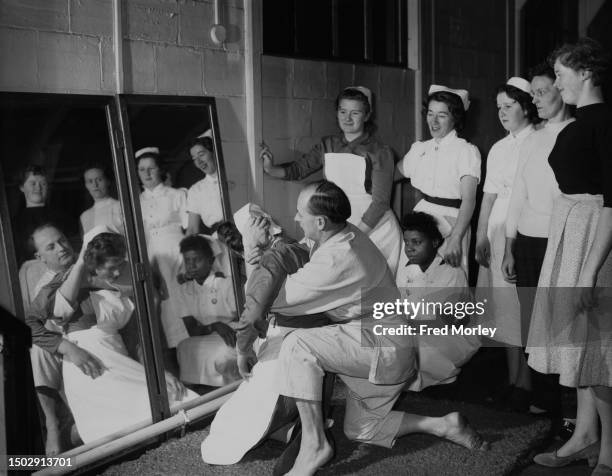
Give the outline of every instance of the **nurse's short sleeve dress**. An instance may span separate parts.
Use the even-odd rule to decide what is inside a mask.
[[[167,344],[169,348],[174,348],[180,341],[189,337],[186,329],[178,314],[180,295],[179,285],[177,279],[182,263],[182,257],[180,253],[179,244],[184,236],[182,228],[186,228],[187,224],[186,203],[186,191],[161,184],[151,190],[144,190],[140,197],[142,214],[147,242],[147,248],[150,262],[158,269],[168,294],[168,298],[161,301],[161,321]]]
[[[471,176],[480,181],[481,159],[480,154],[477,148],[465,140],[458,137],[456,131],[453,130],[438,142],[433,139],[423,142],[416,142],[398,165],[398,169],[405,177],[410,179],[413,186],[427,196],[444,199],[461,200],[460,180],[465,176]],[[449,235],[457,219],[459,207],[436,204],[424,198],[415,205],[414,210],[428,213],[436,218],[440,232],[445,238]],[[468,228],[464,236],[462,244],[463,251],[462,266],[467,273],[467,261],[470,238],[470,232]]]
[[[496,198],[489,217],[487,235],[490,245],[490,263],[488,268],[479,267],[477,287],[480,293],[486,294],[488,303],[486,321],[489,326],[497,328],[495,339],[499,341],[514,345],[521,345],[520,306],[516,286],[505,281],[502,274],[501,269],[505,249],[506,227],[506,221],[517,169],[521,147],[525,139],[531,135],[534,130],[532,126],[528,126],[519,132],[516,136],[509,134],[492,146],[487,159],[487,173],[483,189],[484,193],[495,194]]]

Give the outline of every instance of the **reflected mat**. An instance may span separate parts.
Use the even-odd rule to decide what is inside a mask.
[[[527,415],[497,411],[484,406],[444,400],[433,400],[414,393],[404,394],[396,409],[424,415],[441,416],[453,411],[460,411],[491,445],[491,449],[486,452],[471,451],[432,436],[419,434],[408,435],[398,440],[392,450],[348,441],[342,432],[343,414],[342,389],[338,389],[334,397],[333,417],[335,421],[333,430],[337,445],[337,454],[333,463],[317,473],[321,475],[379,475],[383,474],[438,475],[503,475],[531,463],[529,456],[530,450],[540,445],[550,430],[550,420],[532,418]],[[267,441],[247,454],[241,463],[231,466],[211,466],[203,463],[200,457],[200,445],[208,430],[189,432],[184,438],[171,440],[132,461],[121,463],[107,469],[103,475],[188,475],[269,476],[276,460],[284,447],[276,441]]]

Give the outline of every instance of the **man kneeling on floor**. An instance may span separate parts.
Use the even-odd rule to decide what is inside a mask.
[[[336,301],[341,296],[353,296],[354,300],[341,306],[350,322],[319,328],[297,330],[286,337],[280,350],[277,383],[280,394],[295,400],[302,424],[300,449],[289,475],[311,475],[333,457],[333,449],[325,430],[321,404],[321,392],[324,372],[335,372],[348,387],[344,431],[350,439],[391,448],[398,437],[417,432],[440,436],[471,449],[485,449],[486,445],[457,412],[438,418],[417,415],[391,410],[406,383],[415,373],[415,342],[405,336],[378,335],[373,332],[372,308],[375,302],[393,302],[400,296],[383,256],[363,232],[346,221],[351,215],[348,198],[341,189],[331,182],[321,181],[304,187],[298,198],[296,219],[303,230],[306,238],[314,242],[309,263],[288,278],[282,293],[289,307],[307,291],[312,295],[319,288],[319,303],[323,306],[326,301]],[[403,324],[401,316],[390,316],[374,322],[391,327]]]
[[[319,328],[299,329],[287,334],[283,341],[274,374],[269,376],[271,385],[297,405],[303,427],[300,449],[292,469],[293,459],[281,457],[293,474],[312,474],[333,457],[333,450],[324,430],[321,389],[325,371],[337,373],[348,387],[344,432],[350,439],[391,448],[397,437],[414,432],[432,433],[472,449],[479,449],[485,446],[480,438],[457,412],[439,418],[425,417],[391,410],[406,383],[416,375],[415,341],[406,336],[375,336],[367,322],[371,324],[373,302],[395,301],[400,296],[384,257],[364,233],[346,221],[351,215],[349,199],[340,188],[326,180],[305,186],[298,198],[296,219],[304,231],[305,238],[311,242],[310,261],[293,274],[288,276],[276,299],[272,310],[283,315],[305,315],[324,312],[337,324]],[[201,445],[204,461],[213,462],[212,445],[209,438]],[[389,326],[403,324],[399,316],[391,316],[384,321]],[[244,427],[250,427],[247,415],[242,421]],[[276,467],[275,472],[283,475],[286,469]]]

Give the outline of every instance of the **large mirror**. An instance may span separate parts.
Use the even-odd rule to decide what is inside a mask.
[[[17,304],[15,314],[30,326],[33,336],[31,358],[42,431],[40,454],[74,454],[119,437],[198,401],[198,395],[238,380],[230,323],[237,318],[242,301],[242,274],[238,254],[225,244],[233,232],[213,100],[198,98],[184,104],[144,97],[113,97],[10,93],[0,94],[0,211],[10,282],[0,284]]]
[[[227,191],[227,182],[221,152],[213,101],[205,98],[122,96],[120,101],[126,141],[140,190],[139,198],[141,219],[158,307],[164,367],[190,389],[200,394],[240,380],[236,362],[234,331],[231,326],[237,319],[241,307],[242,273],[230,240],[233,230]]]
[[[14,244],[11,281],[17,282],[21,301],[19,313],[32,330],[31,363],[41,419],[43,454],[57,454],[84,443],[90,443],[124,429],[137,421],[151,421],[153,416],[149,395],[151,383],[143,358],[142,334],[135,311],[131,268],[128,259],[124,214],[118,195],[107,111],[110,98],[7,94],[2,96],[0,162],[6,199],[2,212],[6,233],[12,234],[3,241]],[[91,229],[107,224],[107,233],[97,236],[89,243],[88,252],[81,251],[83,240],[88,241]]]

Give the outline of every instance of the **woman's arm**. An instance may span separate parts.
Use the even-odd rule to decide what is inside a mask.
[[[332,141],[333,137],[325,139],[313,147],[310,152],[304,154],[298,159],[288,164],[278,166],[274,165],[273,155],[267,146],[263,148],[260,154],[265,172],[273,177],[288,180],[300,180],[322,169],[323,167],[325,148],[324,141]],[[332,147],[329,143],[328,148]]]
[[[476,260],[480,265],[488,268],[490,263],[490,243],[487,235],[489,218],[494,204],[497,198],[497,194],[484,192],[478,222],[475,253]]]
[[[286,171],[285,167],[279,166],[274,165],[274,156],[270,150],[267,146],[262,149],[260,153],[260,158],[263,164],[264,172],[273,177],[282,179],[286,179]]]
[[[501,269],[504,280],[512,284],[516,284],[516,272],[515,268],[514,247],[516,238],[506,237],[504,255]]]
[[[446,249],[444,254],[444,258],[450,265],[455,267],[460,266],[462,257],[462,249],[461,245],[463,237],[468,229],[475,206],[476,191],[478,180],[476,177],[466,175],[461,178],[460,183],[461,204],[456,222],[447,240]]]
[[[70,271],[67,277],[58,290],[62,297],[74,308],[78,303],[76,302],[81,288],[86,281],[87,274],[86,273],[86,268],[82,256],[80,255]]]
[[[196,213],[188,211],[188,224],[186,234],[187,236],[191,235],[195,235],[199,233],[200,225],[200,215]]]
[[[603,264],[608,257],[612,248],[612,208],[608,207],[604,207],[601,212],[598,221],[594,240],[586,258],[577,286],[587,288],[586,292],[581,293],[578,305],[580,309],[589,309],[595,305],[595,298],[593,292],[595,286],[597,282],[597,276]]]
[[[372,164],[371,177],[371,191],[372,201],[370,205],[364,213],[358,226],[363,231],[367,233],[376,226],[384,214],[390,207],[390,202],[393,184],[394,162],[392,152],[387,146],[383,146],[377,151],[369,156]]]

